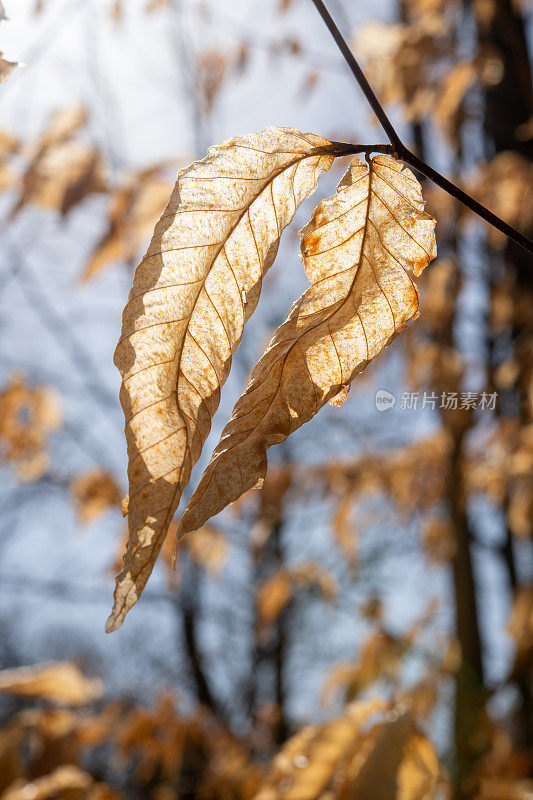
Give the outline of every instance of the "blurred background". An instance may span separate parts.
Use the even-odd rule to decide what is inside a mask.
[[[337,140],[367,143],[387,141],[309,0],[3,0],[0,14],[0,401],[0,800],[137,798],[227,800],[422,800],[436,797],[525,800],[533,797],[533,259],[425,181],[426,208],[437,220],[438,257],[420,280],[421,317],[357,379],[342,409],[330,407],[270,454],[267,481],[183,543],[176,573],[166,548],[141,600],[118,633],[103,633],[127,532],[120,505],[126,490],[126,452],[113,351],[133,274],[180,169],[203,155],[210,144],[272,124],[292,126]],[[329,7],[403,138],[418,154],[522,232],[533,235],[533,168],[532,5],[525,0],[328,0]],[[195,486],[253,364],[307,282],[299,260],[299,233],[319,199],[331,194],[348,164],[346,158],[321,180],[317,194],[301,206],[264,284],[262,300],[246,331],[191,486]]]

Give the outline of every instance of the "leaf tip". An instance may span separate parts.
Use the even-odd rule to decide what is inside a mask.
[[[123,621],[123,617],[119,618],[115,612],[112,612],[109,616],[106,622],[105,627],[105,631],[107,635],[118,630],[122,625]]]
[[[171,558],[171,566],[174,571],[177,567],[178,556],[179,552],[179,542],[182,537],[180,533],[180,529],[178,528],[175,539],[172,553]]]
[[[128,613],[137,602],[142,591],[143,586],[138,586],[134,579],[130,570],[124,567],[116,576],[116,585],[114,595],[114,602],[112,610],[106,622],[105,629],[106,633],[110,633],[118,630],[122,625]]]

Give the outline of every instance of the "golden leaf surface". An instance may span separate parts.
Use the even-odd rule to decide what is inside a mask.
[[[433,218],[424,212],[420,185],[411,172],[403,168],[400,162],[386,156],[376,156],[369,164],[355,159],[334,196],[318,206],[309,225],[302,232],[302,248],[306,272],[313,285],[294,305],[287,319],[275,333],[266,351],[252,372],[248,387],[237,403],[209,464],[182,517],[177,538],[200,527],[204,522],[258,483],[267,473],[267,448],[285,440],[289,435],[314,416],[325,403],[334,399],[405,326],[418,312],[418,292],[407,270],[411,268],[417,276],[436,255]]]
[[[319,176],[333,164],[336,146],[323,138],[291,129],[270,127],[260,133],[234,138],[210,149],[208,157],[181,172],[168,205],[155,230],[151,244],[135,274],[133,285],[123,316],[122,334],[114,358],[122,376],[121,401],[125,414],[129,461],[129,541],[123,568],[117,578],[114,607],[105,629],[117,629],[145,586],[193,466],[199,456],[219,401],[220,388],[227,378],[233,352],[239,344],[245,322],[253,312],[258,300],[263,276],[273,263],[282,230],[290,223],[299,204],[314,190]]]

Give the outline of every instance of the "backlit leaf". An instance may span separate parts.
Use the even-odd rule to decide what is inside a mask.
[[[420,186],[410,171],[402,169],[401,163],[386,156],[377,156],[368,165],[355,159],[338,188],[337,195],[319,204],[310,223],[303,231],[302,249],[307,274],[313,285],[294,305],[286,321],[275,333],[266,351],[254,369],[247,389],[238,401],[199,485],[189,502],[181,521],[177,537],[195,529],[264,478],[267,468],[266,450],[272,445],[280,443],[317,413],[325,403],[336,398],[353,379],[418,313],[418,292],[407,270],[411,268],[417,276],[436,254],[434,233],[435,221],[424,212]]]
[[[208,157],[182,172],[145,256],[136,272],[129,300],[124,312],[122,333],[114,359],[122,375],[121,402],[125,413],[129,460],[129,542],[122,571],[117,578],[114,608],[106,626],[108,631],[117,629],[145,586],[191,471],[199,456],[231,364],[232,354],[239,344],[245,322],[251,316],[258,301],[262,278],[276,257],[281,232],[291,220],[299,204],[314,190],[318,177],[332,165],[336,152],[335,145],[320,137],[290,129],[268,128],[263,132],[235,138],[210,149]]]

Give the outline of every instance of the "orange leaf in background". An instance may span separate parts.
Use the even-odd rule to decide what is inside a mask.
[[[94,470],[83,474],[74,479],[71,485],[71,489],[77,512],[82,523],[87,524],[112,507],[121,507],[122,501],[122,493],[115,480],[111,474],[100,470]]]
[[[273,624],[290,601],[296,590],[302,589],[317,588],[322,594],[325,599],[331,602],[336,598],[338,591],[337,583],[333,575],[325,568],[313,561],[306,561],[300,565],[291,568],[283,567],[275,572],[264,581],[257,592],[257,606],[260,625],[268,626]],[[195,537],[189,537],[191,541]]]
[[[350,567],[355,568],[357,564],[357,545],[358,541],[357,532],[351,520],[351,514],[353,509],[354,499],[350,492],[346,492],[340,501],[335,511],[333,518],[333,530],[336,541],[346,560]]]
[[[217,97],[221,89],[228,70],[229,63],[228,58],[219,51],[214,49],[210,49],[202,52],[198,58],[196,68],[197,78],[199,86],[200,96],[203,100],[206,114],[210,114],[212,110]]]
[[[520,154],[511,152],[500,152],[494,159],[483,166],[476,177],[467,189],[485,205],[489,207],[494,213],[510,224],[527,233],[533,231],[533,166],[530,160]],[[488,226],[488,235],[491,246],[502,250],[507,242],[507,238],[493,227]]]
[[[345,784],[339,795],[339,800],[434,800],[440,775],[440,768],[437,755],[429,740],[417,732],[410,713],[404,713],[396,718],[378,725],[369,733],[367,742],[371,747],[363,763],[357,755],[349,768]],[[363,744],[362,751],[366,750]]]
[[[473,63],[459,60],[459,56],[449,59],[453,42],[450,37],[453,16],[448,9],[454,5],[448,2],[416,3],[411,1],[404,4],[405,22],[398,23],[369,22],[359,27],[352,38],[352,49],[365,64],[370,80],[383,104],[401,104],[404,117],[409,122],[418,122],[432,118],[450,136],[457,135],[459,111],[468,89],[478,80],[478,70]]]
[[[148,13],[151,13],[163,10],[169,7],[172,0],[147,0],[145,7],[145,11]]]
[[[65,765],[58,768],[51,773],[28,782],[22,779],[17,781],[1,796],[1,800],[119,800],[119,796],[113,792],[106,784],[93,781],[92,776],[75,765]]]
[[[103,166],[97,150],[72,138],[86,122],[86,112],[81,106],[61,110],[52,116],[49,124],[35,146],[30,151],[31,158],[22,180],[20,195],[9,216],[14,217],[27,204],[34,203],[46,208],[59,211],[64,216],[78,203],[91,193],[106,191]]]
[[[87,120],[87,114],[84,108],[80,106],[75,106],[62,109],[52,115],[49,123],[37,143],[33,149],[34,155],[34,161],[42,155],[44,151],[63,143],[68,140],[86,124]]]
[[[23,181],[21,197],[12,213],[15,214],[27,204],[34,203],[46,208],[58,211],[64,216],[78,203],[90,194],[105,191],[106,186],[103,176],[103,169],[98,152],[93,148],[75,141],[67,141],[46,149],[32,165],[25,175]]]
[[[513,669],[513,674],[521,674],[530,667],[533,662],[533,587],[522,587],[516,594],[513,604],[507,628],[516,645],[515,663]]]
[[[4,58],[2,52],[0,52],[0,84],[6,81],[9,77],[15,68],[19,66],[21,62],[13,62],[8,60]]]
[[[205,525],[195,533],[199,535],[191,536],[187,541],[187,548],[192,559],[200,566],[204,567],[209,574],[215,575],[220,573],[226,564],[228,556],[228,542],[221,532],[211,526]]]
[[[430,562],[436,564],[446,564],[453,558],[456,548],[455,536],[453,526],[449,520],[436,517],[430,517],[424,521],[422,528],[422,544],[424,553]]]
[[[122,22],[124,10],[123,7],[123,0],[114,0],[111,11],[112,18],[114,23],[118,24],[118,23]]]
[[[17,138],[3,130],[0,130],[0,192],[7,189],[18,188],[20,185],[20,176],[11,167],[8,163],[9,158],[19,150],[20,143]]]
[[[11,134],[3,130],[0,130],[0,159],[3,159],[8,156],[16,152],[19,148],[20,144],[17,138]]]
[[[401,693],[398,699],[399,704],[409,708],[416,719],[423,720],[427,720],[433,712],[439,699],[439,685],[438,680],[439,676],[440,664],[437,667],[429,670],[424,678]]]
[[[364,703],[354,703],[347,707],[343,715],[322,725],[304,727],[286,743],[274,758],[266,778],[254,800],[317,800],[331,786],[336,774],[341,775],[357,752],[364,737],[361,731],[362,725],[373,714],[382,709],[384,705],[378,701]],[[338,796],[336,791],[332,796],[336,800]]]
[[[258,591],[256,600],[259,623],[264,626],[270,626],[275,622],[292,597],[292,585],[290,577],[286,569],[282,568],[264,580]]]
[[[196,532],[199,536],[189,537],[184,540],[183,545],[193,563],[206,571],[209,576],[216,577],[222,573],[229,557],[229,544],[225,535],[213,526],[206,525]],[[161,553],[162,560],[166,567],[167,586],[174,590],[179,584],[181,576],[179,569],[174,569],[173,552],[173,539],[177,526],[174,520],[169,527],[169,534],[162,546]],[[127,531],[121,552],[122,556],[127,542]],[[119,562],[116,569],[120,569]]]
[[[443,129],[449,131],[450,127],[453,123],[453,119],[458,112],[467,91],[476,83],[478,76],[478,71],[473,63],[466,61],[456,63],[445,79],[440,89],[440,93],[433,108],[433,113]]]
[[[60,427],[62,419],[58,398],[53,390],[48,387],[32,387],[26,384],[25,379],[20,375],[14,375],[4,390],[0,394],[0,458],[15,463],[19,477],[25,480],[36,480],[42,476],[48,466],[47,442],[50,435]]]
[[[336,580],[330,571],[317,562],[309,560],[301,564],[290,569],[290,577],[292,582],[296,588],[318,588],[325,600],[332,602],[336,599],[338,592],[338,585]]]
[[[81,277],[82,282],[96,277],[108,264],[121,260],[131,263],[137,256],[139,248],[153,228],[155,223],[163,211],[167,203],[171,185],[161,174],[162,166],[156,166],[130,176],[126,181],[125,185],[115,190],[111,198],[108,229],[95,248]]]
[[[362,645],[360,654],[356,664],[337,664],[330,672],[325,682],[322,694],[323,702],[328,703],[340,689],[344,692],[348,700],[353,700],[363,691],[378,680],[395,681],[401,665],[401,660],[411,643],[405,638],[393,636],[383,630],[378,630]]]
[[[0,692],[42,699],[74,706],[84,706],[103,696],[103,684],[98,680],[86,678],[72,662],[50,662],[27,667],[5,670],[0,672]]]

